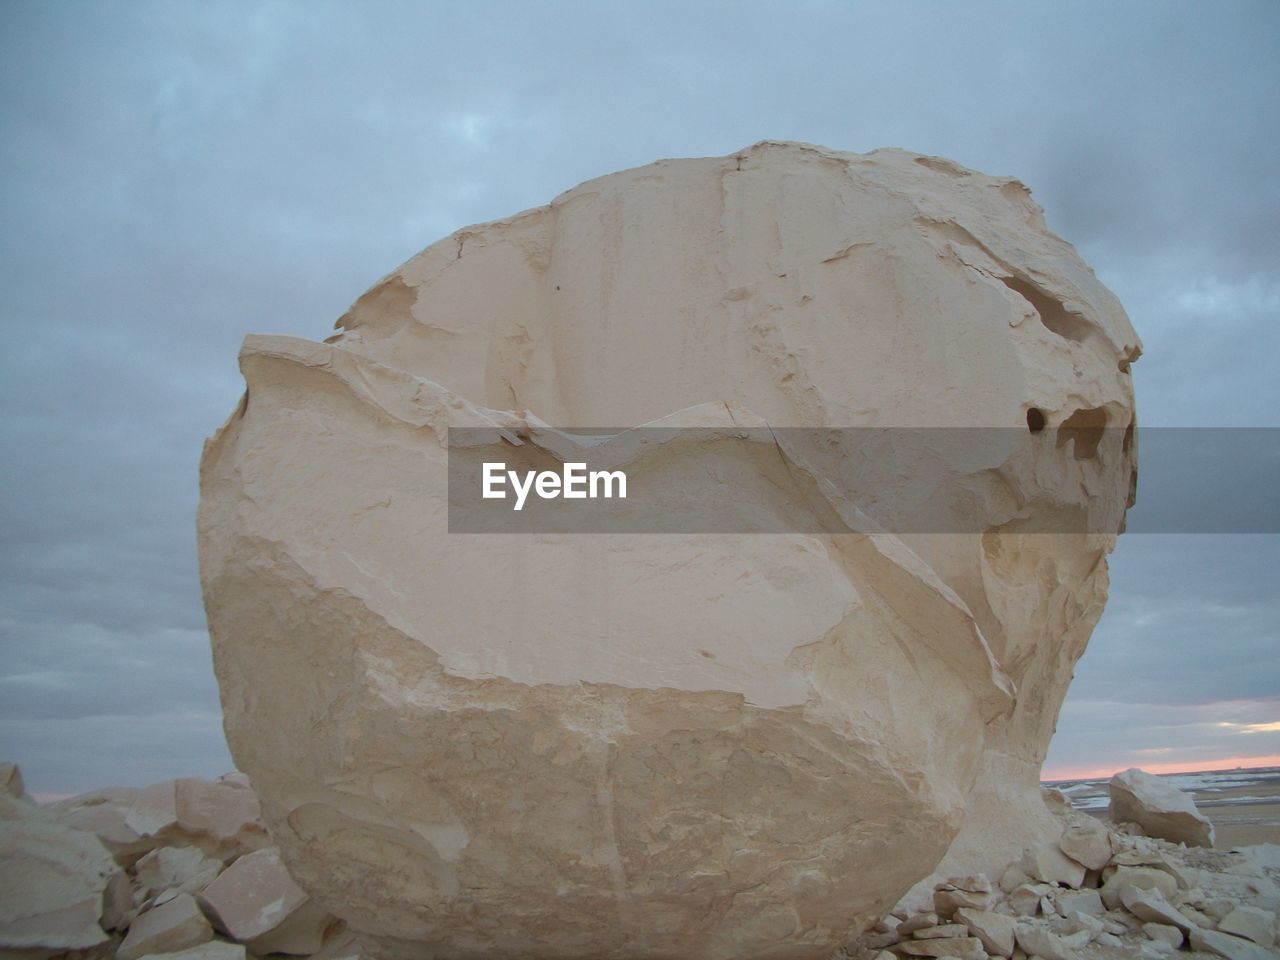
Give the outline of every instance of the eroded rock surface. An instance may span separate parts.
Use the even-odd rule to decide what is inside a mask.
[[[586,958],[823,957],[933,872],[991,874],[1062,833],[1041,799],[1037,776],[1068,681],[1106,599],[1106,556],[1122,523],[1133,477],[1131,364],[1140,348],[1120,306],[1069,246],[1051,234],[1022,184],[897,150],[860,155],[768,141],[726,158],[668,161],[594,180],[531,212],[461,231],[413,258],[357,301],[325,344],[289,337],[249,337],[241,354],[246,400],[204,450],[200,519],[201,570],[229,741],[292,875],[322,907],[406,956]],[[481,452],[523,469],[563,459],[573,442],[550,428],[633,427],[656,422],[711,428],[705,436],[627,461],[636,485],[676,474],[681,505],[735,504],[750,490],[755,516],[785,520],[815,509],[837,518],[847,533],[633,537],[448,533],[447,428],[498,425],[512,441]],[[881,470],[879,457],[837,443],[802,457],[783,442],[745,460],[724,440],[743,423],[783,427],[1000,428],[1001,443],[977,453],[963,442],[920,442]],[[977,955],[991,928],[973,936],[914,938],[911,952]],[[984,911],[996,894],[950,887],[946,908]],[[925,511],[941,531],[896,534]],[[1073,521],[1075,533],[1041,533],[1044,518]],[[873,512],[882,532],[868,534],[861,510]]]

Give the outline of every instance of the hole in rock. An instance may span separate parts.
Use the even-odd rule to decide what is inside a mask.
[[[1093,459],[1097,454],[1098,447],[1107,424],[1107,414],[1101,407],[1076,410],[1062,423],[1058,430],[1056,446],[1061,448],[1069,441],[1074,441],[1074,458],[1078,460]]]
[[[1034,434],[1042,431],[1046,424],[1046,420],[1044,412],[1037,408],[1033,407],[1028,409],[1026,416],[1027,425],[1030,432]]]
[[[1062,303],[1045,292],[1034,284],[1016,277],[1005,277],[1000,280],[1009,288],[1024,298],[1036,311],[1045,327],[1057,335],[1074,342],[1083,342],[1091,331],[1091,324],[1081,315],[1067,310]]]

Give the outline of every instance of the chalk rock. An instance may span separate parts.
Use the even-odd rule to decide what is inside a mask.
[[[1019,922],[1016,927],[1016,937],[1018,945],[1028,954],[1038,956],[1046,960],[1076,960],[1079,950],[1088,944],[1091,939],[1090,931],[1083,930],[1067,935],[1056,934],[1047,928],[1033,923]]]
[[[210,941],[203,944],[174,952],[168,952],[161,954],[149,954],[140,960],[246,960],[246,952],[243,945],[229,943],[222,941]]]
[[[1221,932],[1243,937],[1267,947],[1273,946],[1275,942],[1274,932],[1276,921],[1275,913],[1247,905],[1241,905],[1222,918],[1216,927]]]
[[[1109,786],[1111,819],[1116,822],[1136,822],[1148,835],[1191,846],[1212,847],[1214,840],[1213,824],[1198,811],[1191,796],[1159,778],[1137,768],[1131,768],[1112,777]]]
[[[104,910],[104,893],[120,869],[108,851],[92,833],[67,828],[46,811],[6,793],[0,797],[0,951],[30,951],[33,956],[94,947],[109,940],[100,923]]]
[[[145,886],[152,895],[171,889],[186,893],[198,892],[218,875],[223,866],[221,861],[207,856],[197,847],[162,847],[147,854],[138,861],[134,868],[139,882]]]
[[[1246,939],[1222,932],[1193,927],[1188,938],[1192,949],[1205,952],[1231,960],[1276,960],[1274,951]]]
[[[924,912],[911,917],[904,920],[894,928],[894,932],[901,938],[912,934],[917,930],[936,926],[939,922],[939,917],[936,913]]]
[[[966,908],[959,908],[955,915],[958,920],[964,923],[973,936],[978,938],[987,952],[993,956],[1010,957],[1015,946],[1016,923],[1011,917],[989,911]]]
[[[120,869],[108,881],[103,893],[103,910],[99,921],[101,926],[108,931],[125,929],[136,914],[135,905],[135,891],[128,873]]]
[[[964,907],[976,909],[985,909],[992,904],[993,896],[988,892],[982,892],[959,889],[949,884],[943,884],[935,891],[932,898],[932,907],[939,917],[949,917],[958,909]]]
[[[1106,912],[1098,891],[1093,889],[1076,891],[1068,890],[1054,891],[1053,898],[1058,910],[1064,917],[1075,913],[1098,916]]]
[[[180,894],[167,902],[141,914],[131,924],[127,934],[117,953],[118,960],[138,960],[145,955],[168,953],[198,946],[213,939],[213,930],[194,898],[187,894]]]
[[[1044,221],[1022,184],[894,149],[858,156],[800,144],[764,142],[727,158],[668,161],[594,180],[531,212],[462,230],[411,259],[359,299],[325,344],[284,336],[248,337],[240,354],[247,398],[204,450],[199,528],[201,571],[230,748],[260,797],[266,822],[297,882],[356,929],[400,943],[406,955],[736,958],[768,949],[823,958],[924,877],[1000,870],[1025,847],[1056,840],[1062,829],[1040,798],[1039,771],[1067,684],[1106,599],[1106,557],[1123,522],[1134,466],[1131,364],[1140,346],[1118,302]],[[501,461],[517,471],[549,468],[586,450],[625,469],[638,495],[617,508],[644,530],[678,516],[730,526],[654,537],[449,533],[448,465]],[[788,428],[995,428],[977,448],[965,429],[868,439],[847,430],[827,445],[804,446]],[[657,448],[629,429],[648,424],[699,428]],[[494,427],[504,442],[446,445],[457,427]],[[570,431],[602,426],[626,433],[589,444]],[[573,524],[572,501],[538,507]]]
[[[1110,832],[1104,824],[1090,816],[1071,823],[1066,827],[1058,843],[1063,854],[1090,870],[1101,870],[1110,860],[1113,852]]]
[[[1122,905],[1121,895],[1125,886],[1130,885],[1140,890],[1155,890],[1166,900],[1172,900],[1177,894],[1177,884],[1173,877],[1165,871],[1149,867],[1134,867],[1122,866],[1115,869],[1100,889],[1099,894],[1105,906],[1109,909],[1115,909]]]
[[[269,844],[256,796],[250,787],[234,781],[209,781],[198,778],[181,778],[140,788],[110,787],[60,801],[49,806],[64,824],[95,833],[124,866],[131,866],[143,855],[161,846],[195,847],[224,862]]]
[[[1043,882],[1056,883],[1075,888],[1081,887],[1085,874],[1085,867],[1064,854],[1055,843],[1051,843],[1027,850],[1023,857],[1022,868],[1032,877]]]
[[[1139,920],[1175,926],[1187,933],[1193,924],[1173,906],[1157,891],[1144,890],[1130,884],[1120,887],[1120,896],[1123,906]]]
[[[906,956],[941,958],[955,958],[955,960],[986,960],[987,955],[979,939],[971,937],[946,938],[911,940],[898,945],[895,949]]]
[[[1184,931],[1177,926],[1154,922],[1147,922],[1142,925],[1142,932],[1150,939],[1159,943],[1165,943],[1175,948],[1180,947],[1184,940]]]
[[[330,918],[294,883],[275,848],[265,848],[237,859],[200,894],[200,901],[221,932],[246,945],[256,954],[276,953],[309,954],[319,950]]]
[[[57,817],[58,821],[69,827],[93,833],[123,866],[130,866],[141,856],[157,845],[153,839],[140,833],[128,824],[126,816],[140,791],[136,788],[122,787],[109,787],[53,803],[46,808]]]

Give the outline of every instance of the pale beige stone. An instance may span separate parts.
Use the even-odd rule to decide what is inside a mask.
[[[598,179],[517,217],[464,230],[413,258],[358,300],[325,345],[290,337],[249,337],[240,355],[248,399],[205,448],[199,521],[201,569],[230,746],[298,883],[353,925],[426,954],[489,958],[518,948],[530,955],[740,957],[773,950],[823,958],[916,883],[1001,868],[1025,847],[1056,840],[1062,829],[1041,798],[1038,775],[1068,681],[1106,598],[1106,557],[1123,520],[1133,468],[1131,363],[1140,347],[1120,307],[1068,245],[1050,234],[1022,185],[895,149],[859,156],[800,144],[763,143],[726,158],[671,161]],[[623,438],[607,448],[642,479],[669,466],[690,478],[686,502],[707,507],[759,492],[761,515],[786,518],[820,509],[859,529],[858,505],[832,492],[866,478],[974,534],[568,536],[448,534],[447,428],[497,424],[521,441],[499,448],[514,467],[565,456],[575,443],[545,425],[631,427],[659,422],[706,428],[702,440],[642,457]],[[965,443],[922,447],[912,484],[875,473],[877,460],[834,449],[806,460],[783,439],[746,464],[724,439],[743,427],[1008,427],[1008,449],[978,462]],[[1092,534],[1033,533],[1037,519],[1086,519]],[[1094,445],[1084,425],[1117,427]],[[952,896],[949,907],[990,905]]]
[[[1008,893],[1021,886],[1035,881],[1022,868],[1020,862],[1009,866],[1002,872],[999,886],[1004,893]]]
[[[124,929],[132,918],[134,909],[134,890],[128,873],[119,869],[108,881],[103,894],[103,908],[99,924],[107,931]]]
[[[151,837],[141,835],[126,822],[126,814],[140,791],[130,787],[110,787],[52,803],[48,808],[63,825],[95,834],[122,866],[130,866],[140,857],[157,845]]]
[[[1247,905],[1241,905],[1222,918],[1217,926],[1218,931],[1246,938],[1269,948],[1275,944],[1275,934],[1276,916],[1274,912]]]
[[[96,833],[123,865],[130,866],[147,853],[162,846],[197,847],[207,855],[225,862],[269,844],[256,795],[240,778],[209,781],[198,778],[180,778],[139,788],[111,787],[63,800],[49,806],[64,824]]]
[[[1100,918],[1086,913],[1073,912],[1055,921],[1054,932],[1062,934],[1071,934],[1080,931],[1087,931],[1094,938],[1106,931],[1106,926]]]
[[[213,930],[194,898],[187,894],[180,894],[164,904],[143,912],[132,923],[117,955],[118,960],[137,960],[146,955],[174,952],[197,946],[213,939]]]
[[[310,960],[372,960],[373,955],[367,947],[364,938],[350,930],[342,930],[328,936],[322,948],[311,956]]]
[[[300,889],[289,874],[275,848],[265,848],[238,859],[202,891],[199,900],[220,931],[233,939],[246,944],[256,954],[275,953],[310,954],[321,948],[326,927],[332,919]]]
[[[937,886],[941,888],[952,888],[964,891],[978,893],[991,893],[993,888],[989,878],[984,874],[980,873],[966,876],[948,878],[946,882]]]
[[[1018,886],[1008,893],[1006,901],[1015,914],[1022,916],[1034,916],[1053,889],[1050,885],[1041,883],[1030,883]]]
[[[1213,847],[1214,831],[1212,823],[1198,811],[1191,796],[1159,778],[1137,768],[1131,768],[1112,777],[1109,786],[1111,819],[1118,822],[1129,821],[1138,824],[1148,835],[1191,846]]]
[[[184,778],[174,781],[174,801],[177,834],[210,856],[225,862],[269,845],[270,839],[262,822],[259,802],[253,790],[237,776],[212,782],[198,778]]]
[[[939,923],[939,915],[932,912],[924,912],[908,918],[902,921],[894,928],[894,932],[903,937],[910,935],[916,930],[935,926]]]
[[[1125,884],[1119,890],[1121,902],[1127,910],[1140,920],[1176,926],[1184,932],[1188,932],[1194,924],[1184,916],[1157,891],[1151,890],[1143,890],[1130,884]]]
[[[955,917],[965,924],[972,935],[979,939],[990,955],[1001,957],[1010,957],[1016,945],[1015,935],[1016,924],[1012,917],[989,911],[961,908],[956,911]]]
[[[1069,858],[1090,870],[1099,870],[1107,865],[1113,854],[1110,832],[1102,822],[1090,817],[1068,824],[1058,842],[1059,848]]]
[[[1205,914],[1209,916],[1216,922],[1224,918],[1240,905],[1236,900],[1222,897],[1205,900],[1201,905]]]
[[[179,951],[160,954],[149,954],[140,960],[248,960],[244,946],[217,940]]]
[[[963,924],[950,923],[917,929],[911,933],[914,939],[930,939],[963,937],[968,935],[968,928]]]
[[[979,939],[971,937],[954,937],[950,938],[915,940],[907,941],[894,948],[904,955],[909,956],[943,958],[951,957],[957,960],[986,960],[987,955]]]
[[[1058,934],[1041,925],[1024,922],[1019,922],[1016,927],[1016,937],[1019,946],[1030,955],[1034,955],[1047,960],[1077,960],[1078,951],[1089,943],[1092,937],[1089,931],[1080,931],[1067,935]]]
[[[152,851],[140,859],[134,867],[137,878],[153,895],[171,889],[187,893],[196,893],[218,876],[223,866],[221,860],[208,857],[197,847],[163,847]]]
[[[1085,867],[1064,854],[1054,842],[1025,851],[1021,867],[1033,878],[1043,882],[1056,883],[1078,889],[1084,881]]]
[[[110,853],[93,834],[63,826],[48,812],[7,792],[0,793],[0,951],[30,951],[42,955],[95,947],[110,940],[100,923],[104,913],[104,893],[120,869]]]
[[[1058,911],[1064,916],[1068,916],[1073,913],[1077,913],[1099,916],[1105,912],[1105,908],[1098,891],[1093,889],[1086,890],[1064,890],[1056,891],[1053,895]]]
[[[1179,927],[1172,925],[1155,922],[1146,922],[1142,926],[1143,933],[1151,940],[1168,944],[1176,948],[1181,946],[1184,940],[1184,933]]]
[[[933,893],[932,904],[935,912],[941,917],[950,917],[958,908],[965,907],[979,909],[986,909],[993,904],[993,896],[989,893],[983,893],[956,889],[948,886],[944,886]]]
[[[1207,930],[1199,927],[1192,927],[1188,937],[1192,949],[1202,951],[1231,960],[1275,960],[1275,952],[1249,940],[1218,931]]]
[[[1099,894],[1105,906],[1109,909],[1115,909],[1121,905],[1121,890],[1127,884],[1143,890],[1156,890],[1167,900],[1172,900],[1177,892],[1177,883],[1170,874],[1157,868],[1141,867],[1122,867],[1115,869],[1100,889]]]

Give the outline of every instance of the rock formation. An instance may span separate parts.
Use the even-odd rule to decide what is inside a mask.
[[[258,790],[264,817],[294,878],[325,909],[406,956],[586,958],[821,958],[931,875],[995,871],[1062,831],[1039,797],[1038,774],[1066,687],[1106,599],[1106,562],[1130,495],[1134,466],[1131,364],[1140,348],[1121,308],[1069,245],[1051,234],[1022,184],[894,149],[860,155],[767,141],[730,157],[662,162],[588,182],[541,208],[461,231],[417,255],[358,299],[329,341],[250,336],[240,354],[247,394],[204,452],[199,527],[201,571],[230,746]],[[697,429],[655,453],[623,435],[600,445],[667,500],[633,502],[631,519],[732,506],[777,534],[564,535],[448,532],[448,430],[491,426],[504,438],[478,454],[527,468],[566,459],[576,429],[656,424]],[[802,452],[784,428],[944,428],[942,434],[891,434],[888,448],[860,449],[852,432]],[[744,454],[727,440],[745,423],[783,431],[774,445]],[[995,926],[951,946],[972,953],[1008,933]],[[981,912],[983,897],[955,887],[947,902]],[[948,428],[987,428],[997,440],[975,446]]]
[[[1192,797],[1155,776],[1136,768],[1131,768],[1113,776],[1109,784],[1110,816],[1115,822],[1135,822],[1149,835],[1194,846],[1212,847],[1214,842],[1213,824],[1199,812]]]

